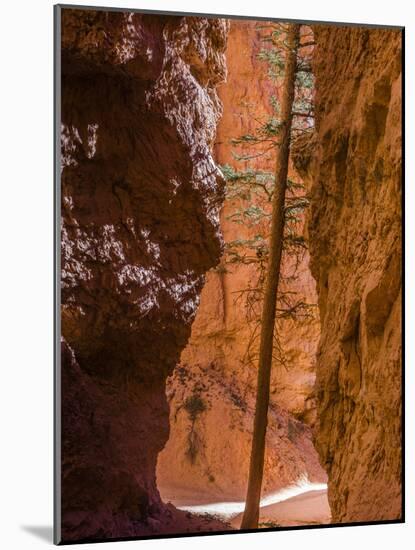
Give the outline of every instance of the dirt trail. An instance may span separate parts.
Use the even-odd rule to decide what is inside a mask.
[[[260,526],[266,527],[276,526],[275,524],[282,526],[292,526],[316,524],[325,524],[330,523],[330,510],[327,497],[327,489],[310,491],[278,503],[262,507],[260,510]],[[236,528],[239,528],[243,514],[239,514],[231,520],[231,525]]]

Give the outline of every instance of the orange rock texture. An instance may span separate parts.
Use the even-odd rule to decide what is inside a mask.
[[[182,353],[181,361],[168,381],[167,389],[170,406],[170,438],[158,460],[157,480],[163,499],[174,499],[175,495],[196,494],[217,499],[224,496],[241,499],[245,498],[250,452],[256,383],[256,362],[246,362],[247,345],[253,329],[247,324],[244,299],[238,299],[238,292],[257,282],[256,266],[240,264],[209,272],[188,345]],[[326,478],[312,444],[310,424],[314,423],[315,405],[313,390],[315,379],[315,358],[319,335],[318,313],[314,320],[301,323],[285,322],[280,335],[287,362],[287,370],[275,362],[273,371],[264,485],[264,493],[292,484],[305,474],[310,480],[321,481]],[[257,57],[264,45],[261,39],[263,32],[256,21],[231,21],[226,52],[228,74],[226,83],[220,85],[218,91],[223,104],[223,115],[218,126],[214,158],[219,165],[229,164],[240,170],[249,166],[234,160],[235,146],[230,143],[231,139],[253,131],[258,124],[254,119],[271,112],[269,102],[271,94],[278,96],[279,91],[267,76],[267,65]],[[233,223],[229,218],[239,201],[227,198],[221,214],[221,227],[225,242],[253,237],[257,229]],[[308,267],[308,255],[300,263],[298,279],[293,288],[309,302],[317,303],[315,284]],[[194,421],[186,405],[193,396],[200,396],[204,407]],[[273,158],[256,161],[256,168],[273,169]]]
[[[325,26],[316,26],[314,30],[316,42],[314,58],[316,125],[315,136],[311,141],[298,144],[294,162],[311,187],[312,198],[309,225],[309,235],[312,272],[317,282],[321,323],[321,339],[318,352],[316,390],[318,401],[318,419],[316,442],[320,457],[329,477],[329,498],[333,522],[345,522],[396,519],[401,517],[401,173],[401,33],[397,31]]]

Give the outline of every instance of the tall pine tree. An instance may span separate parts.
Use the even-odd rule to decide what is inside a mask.
[[[286,38],[286,53],[284,63],[284,76],[281,106],[281,113],[278,129],[279,138],[276,161],[275,176],[275,182],[272,201],[272,210],[271,233],[262,314],[256,402],[247,494],[241,529],[250,529],[258,527],[260,501],[264,467],[264,460],[269,400],[274,331],[276,314],[277,294],[279,285],[284,236],[286,194],[295,91],[296,76],[298,69],[297,57],[300,40],[300,25],[294,24],[289,26]]]

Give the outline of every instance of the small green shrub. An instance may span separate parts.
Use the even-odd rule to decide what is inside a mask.
[[[187,397],[183,405],[188,414],[191,421],[191,425],[188,437],[188,447],[186,453],[191,463],[194,464],[199,451],[202,446],[202,442],[199,436],[195,430],[195,424],[197,417],[207,409],[206,405],[201,396],[197,393],[193,393],[191,396]]]
[[[281,527],[281,525],[275,522],[271,521],[266,521],[264,522],[259,522],[258,525],[259,528],[276,528]]]
[[[186,411],[187,411],[192,422],[194,423],[198,415],[202,413],[206,410],[206,405],[203,399],[197,394],[193,394],[186,399],[184,403],[184,407]]]

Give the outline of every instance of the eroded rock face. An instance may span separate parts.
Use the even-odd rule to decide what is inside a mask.
[[[174,367],[189,336],[207,269],[217,264],[223,247],[218,218],[223,195],[223,180],[210,154],[221,109],[215,87],[225,76],[224,52],[228,25],[225,20],[62,9],[62,334],[64,338],[62,357],[62,538],[66,540],[206,529],[224,527],[186,518],[184,514],[162,504],[155,482],[156,458],[168,437],[168,407],[165,395],[165,379]]]
[[[317,283],[322,330],[317,369],[318,423],[316,442],[320,457],[329,475],[329,498],[334,522],[343,522],[394,519],[401,517],[401,39],[400,32],[351,28],[320,27],[314,29],[316,41],[314,68],[316,79],[316,134],[311,142],[299,144],[296,153],[296,166],[311,185],[312,203],[309,223],[311,268]]]
[[[252,325],[248,324],[245,300],[238,293],[251,285],[255,287],[258,276],[256,265],[233,264],[208,273],[200,304],[192,329],[191,338],[181,356],[181,363],[168,381],[168,396],[170,404],[170,438],[165,448],[159,456],[157,478],[163,497],[173,499],[175,495],[198,494],[213,501],[226,497],[243,500],[246,494],[251,446],[257,371],[257,360],[250,364],[246,360],[248,344],[252,336]],[[316,318],[302,322],[285,322],[279,334],[287,362],[287,369],[275,360],[271,386],[271,398],[263,490],[264,494],[295,483],[306,476],[312,481],[325,482],[325,476],[312,443],[311,427],[315,417],[314,387],[315,377],[315,358],[319,336],[318,313]],[[232,21],[226,53],[228,72],[227,82],[218,87],[224,110],[218,129],[214,156],[220,165],[229,164],[240,170],[253,167],[253,161],[246,163],[236,162],[232,154],[237,151],[230,140],[254,132],[261,117],[272,115],[269,100],[272,94],[278,96],[279,90],[268,77],[266,64],[257,57],[264,45],[260,37],[265,33],[255,21]],[[221,215],[221,227],[226,243],[238,239],[253,239],[260,229],[237,224],[229,218],[239,206],[238,200],[226,198]],[[299,277],[289,288],[308,303],[317,303],[315,283],[308,266],[309,258],[306,253],[299,266]],[[200,396],[206,407],[193,423],[185,404],[193,395]],[[274,160],[257,160],[257,169],[274,170]],[[258,351],[259,338],[252,347],[252,354]],[[195,456],[191,456],[192,441],[196,441]],[[284,264],[285,274],[292,273],[291,268]]]
[[[170,404],[170,439],[158,457],[157,481],[163,500],[179,505],[199,504],[227,500],[245,501],[246,489],[252,440],[252,429],[255,406],[255,394],[241,383],[237,373],[232,376],[226,374],[220,364],[186,364],[180,363],[168,381],[168,400]],[[265,495],[304,481],[321,483],[327,480],[313,445],[311,427],[296,419],[274,400],[269,409],[263,490]]]

